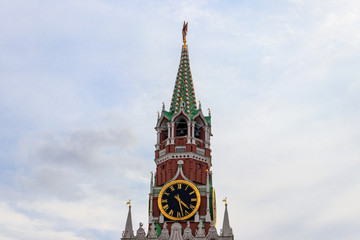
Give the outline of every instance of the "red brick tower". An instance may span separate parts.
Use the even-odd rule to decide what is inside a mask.
[[[156,126],[157,140],[155,154],[156,171],[154,182],[152,177],[149,204],[149,227],[154,224],[158,233],[160,233],[164,223],[166,222],[167,229],[171,232],[171,227],[174,222],[180,223],[183,230],[189,225],[194,236],[197,228],[202,224],[206,235],[212,223],[216,223],[216,211],[215,192],[212,184],[210,136],[212,136],[211,131],[211,117],[209,109],[208,116],[204,116],[200,102],[198,107],[195,97],[195,93],[189,61],[188,47],[186,43],[187,24],[184,24],[183,33],[183,43],[179,67],[176,80],[169,111],[165,111],[165,105],[163,104],[162,110],[158,117]],[[186,196],[185,190],[186,186],[191,186],[198,192],[197,201],[194,191],[187,193],[192,195]],[[176,185],[175,190],[171,184],[180,182],[176,180],[182,180],[181,185]],[[173,205],[167,203],[167,201],[172,202]],[[167,200],[167,194],[170,194]]]

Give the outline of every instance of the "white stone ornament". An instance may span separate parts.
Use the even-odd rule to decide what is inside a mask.
[[[198,227],[196,231],[196,238],[201,238],[205,237],[205,231],[203,227],[203,223],[201,219],[198,225]]]
[[[171,228],[171,232],[170,239],[168,240],[183,240],[181,233],[182,229],[182,227],[180,223],[176,222],[172,224]]]
[[[145,231],[142,226],[144,225],[140,222],[139,227],[138,231],[137,229],[137,233],[135,239],[136,240],[146,240],[146,238],[147,240]]]
[[[190,223],[188,220],[187,225],[187,227],[185,228],[183,236],[183,240],[195,240],[195,238],[192,234],[192,231],[190,227]]]
[[[206,238],[208,240],[215,240],[219,239],[219,236],[216,229],[214,225],[214,223],[212,220],[211,225],[211,226],[208,232],[208,234]]]
[[[158,240],[169,240],[169,231],[168,231],[166,222],[164,222],[162,231],[160,237],[159,236]]]
[[[148,234],[148,239],[156,239],[157,237],[157,233],[154,221],[153,221],[150,227],[150,230]]]

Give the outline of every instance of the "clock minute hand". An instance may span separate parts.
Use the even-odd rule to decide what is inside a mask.
[[[179,203],[180,209],[183,216],[183,212],[181,204],[182,200],[181,202],[179,195],[175,195],[175,197],[174,195],[175,199],[177,199]]]

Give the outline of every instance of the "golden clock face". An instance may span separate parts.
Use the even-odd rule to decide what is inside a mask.
[[[198,209],[200,205],[200,195],[199,191],[195,185],[187,181],[183,180],[175,180],[165,185],[160,192],[158,199],[158,205],[160,210],[164,216],[172,220],[183,220],[187,219],[191,217],[195,214]]]

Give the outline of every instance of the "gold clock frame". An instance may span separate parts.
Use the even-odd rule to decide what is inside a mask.
[[[185,180],[174,180],[174,181],[167,183],[161,190],[158,197],[158,206],[162,214],[169,219],[177,221],[185,220],[193,216],[198,210],[200,206],[201,200],[200,192],[196,186],[190,182]],[[180,218],[172,216],[171,216],[168,214],[166,212],[162,207],[161,200],[164,192],[171,186],[176,184],[179,183],[190,185],[189,186],[195,191],[197,200],[197,203],[195,207],[192,212],[188,215]]]

